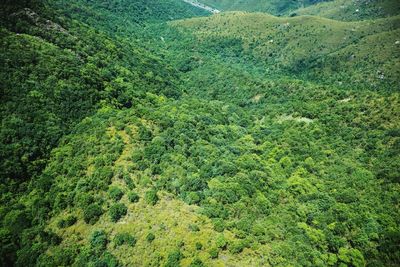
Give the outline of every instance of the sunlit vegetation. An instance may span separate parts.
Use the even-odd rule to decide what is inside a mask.
[[[400,11],[400,2],[396,0],[336,0],[332,1],[329,1],[292,11],[291,15],[315,15],[333,19],[348,21],[352,21],[369,19],[387,17],[398,15]]]
[[[211,17],[185,20],[171,23],[174,25],[187,28],[196,34],[197,40],[207,47],[238,61],[251,61],[263,68],[266,73],[270,74],[278,72],[284,75],[289,74],[304,78],[337,85],[345,84],[354,87],[395,87],[400,77],[400,44],[396,43],[399,32],[400,16],[372,21],[354,22],[343,22],[317,17],[305,16],[288,18],[288,17],[281,18],[261,13],[252,13],[234,12],[232,13],[223,13]]]
[[[312,16],[277,17],[262,13],[231,12],[199,18],[192,17],[210,15],[179,0],[147,1],[22,1],[7,1],[1,11],[0,36],[1,127],[0,134],[0,227],[0,266],[322,266],[396,266],[400,261],[398,245],[400,241],[399,182],[400,157],[399,32],[399,14],[374,20],[347,22]],[[284,7],[267,1],[276,12],[289,14],[299,3]],[[332,2],[309,7],[320,8]]]
[[[298,8],[307,6],[315,4],[321,2],[330,1],[328,0],[269,0],[265,1],[253,0],[199,0],[199,2],[206,4],[224,11],[236,11],[240,10],[247,11],[253,11],[251,12],[260,11],[265,12],[277,15],[288,13],[289,11],[294,10]]]

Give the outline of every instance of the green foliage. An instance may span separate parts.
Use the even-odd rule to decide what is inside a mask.
[[[206,266],[204,264],[200,259],[197,258],[193,260],[189,266],[192,267],[202,267]]]
[[[125,244],[132,247],[135,246],[136,242],[135,236],[134,238],[131,234],[124,232],[122,233],[117,233],[114,238],[114,243],[116,246],[120,246]]]
[[[381,18],[385,17],[398,15],[400,10],[400,3],[395,0],[365,1],[350,2],[345,0],[335,0],[333,1],[329,1],[317,5],[313,5],[305,8],[301,8],[295,11],[299,15],[316,15],[329,18],[338,20],[351,21],[356,21],[368,19]]]
[[[203,246],[200,242],[196,242],[195,244],[196,250],[200,250],[204,247]]]
[[[164,266],[165,267],[173,267],[180,266],[180,262],[183,257],[183,255],[179,249],[173,251],[168,254],[167,260]]]
[[[115,201],[119,201],[122,197],[124,194],[124,193],[119,187],[111,186],[108,191],[110,198],[114,200]]]
[[[225,11],[232,10],[237,10],[265,12],[274,14],[278,15],[283,13],[287,13],[292,10],[302,7],[314,4],[320,2],[329,1],[331,0],[271,0],[267,1],[249,0],[201,0],[198,2],[204,3],[217,8]]]
[[[83,217],[85,222],[89,224],[94,224],[98,221],[99,217],[103,214],[103,211],[100,205],[96,203],[94,203],[89,205],[84,208],[84,212]]]
[[[110,266],[131,265],[138,258],[147,266],[208,266],[221,265],[244,266],[395,266],[399,261],[399,211],[397,207],[399,192],[399,138],[398,47],[399,18],[396,4],[389,10],[386,5],[393,1],[359,1],[349,4],[337,0],[297,10],[291,17],[274,17],[266,14],[234,12],[168,23],[167,21],[206,13],[179,0],[153,1],[79,1],[8,1],[0,11],[1,54],[0,59],[1,109],[0,154],[0,262],[7,266]],[[236,9],[242,7],[288,14],[300,6],[313,4],[317,1],[254,1],[219,1],[221,5]],[[149,205],[129,204],[130,209],[140,216],[127,216],[123,223],[115,224],[129,212],[122,199],[124,191],[130,203],[138,202],[140,194]],[[345,22],[300,15],[320,13],[325,16],[347,20],[393,16],[377,20]],[[107,212],[113,223],[101,219],[103,231],[96,230],[103,212]],[[112,247],[108,246],[107,233],[116,233]],[[337,4],[345,4],[342,13],[338,13]],[[350,15],[360,5],[366,8]],[[78,221],[83,213],[84,225]],[[170,251],[172,244],[180,249]]]
[[[216,245],[219,249],[220,248],[224,249],[226,247],[227,243],[227,242],[223,235],[221,234],[217,236],[216,239]]]
[[[60,219],[58,223],[57,224],[59,228],[64,228],[74,225],[77,221],[77,217],[73,215],[69,215],[65,218]]]
[[[360,252],[360,251],[356,249],[340,248],[339,251],[338,257],[339,261],[347,265],[358,267],[359,266],[365,266],[365,261],[363,256]]]
[[[210,249],[209,254],[212,259],[214,259],[218,258],[219,254],[219,249],[215,247],[214,247]]]
[[[150,232],[150,233],[147,234],[146,238],[147,242],[151,242],[155,239],[155,235],[154,234]]]
[[[145,193],[145,199],[148,204],[155,205],[158,201],[159,199],[157,195],[157,190],[153,189],[150,190]]]
[[[123,178],[126,184],[130,190],[134,189],[136,187],[135,184],[129,174],[124,174]]]
[[[106,249],[108,242],[108,240],[106,232],[103,230],[97,230],[93,232],[90,237],[90,246],[97,251],[103,251]]]
[[[195,232],[201,231],[200,230],[200,229],[198,225],[194,224],[190,224],[188,227],[190,231]]]
[[[119,220],[124,216],[127,214],[127,207],[122,203],[115,203],[117,204],[113,204],[109,209],[109,213],[110,217],[113,222],[117,222]]]
[[[128,198],[131,203],[135,203],[139,201],[139,195],[135,192],[129,192],[128,194]]]

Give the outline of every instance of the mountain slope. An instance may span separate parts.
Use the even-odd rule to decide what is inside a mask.
[[[395,0],[365,0],[361,1],[355,0],[350,1],[344,0],[335,0],[332,1],[321,3],[307,7],[296,10],[291,14],[304,15],[311,15],[320,16],[333,19],[347,21],[351,21],[380,18],[394,16],[400,14],[400,2]]]
[[[252,13],[234,12],[215,15],[209,18],[199,18],[174,22],[173,25],[189,29],[196,35],[200,43],[221,51],[235,51],[230,54],[234,59],[249,55],[255,64],[260,64],[268,74],[276,72],[284,74],[299,75],[312,79],[334,83],[347,83],[356,86],[393,86],[399,82],[399,73],[396,67],[399,61],[400,46],[397,39],[400,23],[399,16],[379,20],[360,22],[344,22],[309,16],[303,16],[288,18],[280,18],[261,13]]]
[[[201,0],[198,1],[224,11],[239,11],[264,12],[273,14],[277,15],[286,13],[297,8],[306,6],[321,2],[328,0],[307,0],[303,1],[295,0],[267,0],[265,1],[253,0]]]
[[[182,2],[173,0],[157,1],[63,1],[39,2],[7,1],[7,8],[2,9],[0,53],[1,119],[0,252],[0,266],[191,266],[397,266],[400,259],[398,247],[400,227],[399,201],[400,135],[400,96],[398,90],[398,17],[360,22],[344,22],[309,16],[281,18],[259,13],[251,14],[240,12],[169,22],[172,18],[189,18],[203,13]]]

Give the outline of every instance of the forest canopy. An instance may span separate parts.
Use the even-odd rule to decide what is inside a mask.
[[[199,1],[223,11],[216,15],[180,0],[45,1],[2,1],[0,12],[0,115],[0,266],[321,266],[396,266],[400,264],[400,216],[398,207],[400,199],[400,99],[399,90],[400,72],[399,7],[396,1],[284,1]]]

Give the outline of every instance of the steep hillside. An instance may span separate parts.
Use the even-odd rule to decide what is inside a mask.
[[[313,0],[299,1],[287,0],[283,1],[277,0],[268,0],[264,1],[254,0],[237,0],[233,1],[229,0],[200,0],[199,2],[206,4],[224,11],[237,11],[260,12],[269,13],[275,15],[295,16],[300,15],[313,15],[338,20],[351,21],[380,18],[398,15],[400,12],[400,3],[396,0]]]
[[[200,16],[206,16],[211,13],[195,7],[180,0],[141,0],[131,1],[127,0],[115,1],[97,1],[77,0],[75,1],[54,1],[53,6],[58,9],[58,12],[65,15],[66,17],[76,19],[98,29],[105,31],[113,35],[128,35],[141,36],[138,33],[143,31],[143,27],[152,23],[159,23],[172,20]]]
[[[178,0],[146,1],[111,0],[39,1],[7,1],[0,11],[0,170],[0,266],[110,266],[161,266],[165,267],[244,266],[397,266],[400,261],[400,193],[399,185],[400,153],[399,34],[399,16],[355,23],[310,16],[276,17],[262,13],[233,12],[198,18],[204,12]]]
[[[400,53],[400,45],[398,38],[400,23],[400,16],[371,21],[359,22],[342,22],[318,17],[306,16],[287,18],[281,18],[261,13],[253,13],[234,12],[215,15],[208,18],[200,18],[173,22],[174,26],[187,28],[195,34],[202,45],[213,48],[219,52],[230,51],[229,57],[234,58],[252,57],[251,61],[262,66],[266,73],[277,73],[292,75],[298,75],[312,79],[334,83],[346,83],[355,86],[393,86],[398,83],[400,78],[398,68]]]
[[[400,2],[396,0],[350,0],[352,1],[344,0],[336,0],[332,1],[321,3],[293,11],[292,15],[311,15],[320,16],[333,19],[347,21],[352,21],[370,19],[380,18],[399,15],[400,13]]]
[[[241,11],[264,12],[273,14],[278,15],[287,13],[298,8],[311,5],[316,3],[330,0],[266,0],[262,1],[258,0],[200,0],[199,2],[203,3],[216,8],[223,11]]]
[[[1,67],[1,90],[2,94],[1,163],[0,180],[26,180],[42,169],[50,151],[57,143],[58,139],[76,123],[99,107],[100,103],[111,102],[122,107],[131,105],[130,98],[144,92],[157,91],[172,97],[180,94],[172,85],[176,79],[171,67],[162,64],[161,59],[148,51],[143,44],[126,39],[115,40],[115,36],[135,32],[135,36],[142,32],[145,24],[201,15],[206,13],[178,0],[159,1],[128,2],[124,1],[109,3],[98,1],[56,1],[49,3],[42,1],[6,1],[0,12],[1,18],[2,53],[0,59]],[[121,31],[118,25],[127,29]],[[31,103],[35,107],[33,113]]]

